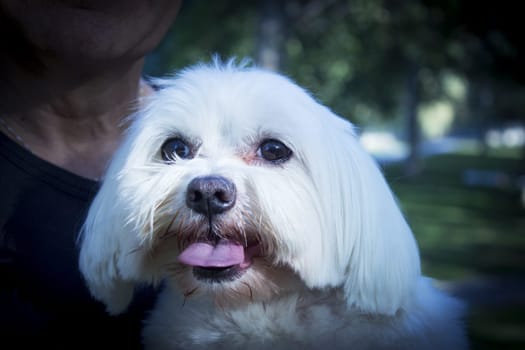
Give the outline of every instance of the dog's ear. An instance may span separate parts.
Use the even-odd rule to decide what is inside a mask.
[[[318,154],[317,164],[311,167],[321,199],[328,233],[335,240],[332,254],[336,255],[336,260],[326,259],[335,262],[337,271],[342,275],[344,286],[345,297],[350,307],[356,307],[362,311],[385,314],[393,314],[409,300],[420,272],[419,256],[415,240],[384,177],[375,161],[362,147],[350,123],[334,115],[329,111],[324,111],[329,115],[323,127],[329,129],[321,135],[327,135],[322,141],[323,149]],[[319,164],[324,164],[324,168],[319,170]]]
[[[115,210],[115,193],[117,186],[111,180],[107,180],[100,189],[91,206],[79,238],[80,250],[79,266],[92,296],[105,304],[109,313],[117,314],[125,310],[132,299],[134,286],[133,282],[125,279],[119,267],[125,249],[122,228],[117,226],[119,212]]]
[[[89,289],[92,295],[98,300],[104,303],[109,313],[116,314],[123,312],[132,300],[135,284],[147,278],[144,272],[144,252],[140,249],[141,243],[135,227],[130,222],[130,216],[128,212],[131,205],[127,199],[121,195],[126,192],[122,189],[121,173],[127,162],[127,154],[131,148],[133,141],[133,137],[128,137],[118,150],[111,163],[101,187],[90,207],[79,238],[80,249],[79,266]]]

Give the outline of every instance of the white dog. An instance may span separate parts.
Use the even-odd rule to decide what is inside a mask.
[[[421,276],[418,250],[410,229],[380,171],[372,159],[362,148],[350,123],[338,117],[285,77],[253,67],[237,66],[231,62],[224,64],[198,65],[160,82],[161,88],[137,114],[125,140],[112,161],[102,187],[91,208],[83,230],[80,266],[93,296],[106,304],[109,312],[115,314],[124,311],[132,298],[134,284],[165,281],[166,285],[145,325],[143,334],[145,345],[152,349],[458,349],[467,347],[461,321],[463,305],[432,286],[432,281]]]

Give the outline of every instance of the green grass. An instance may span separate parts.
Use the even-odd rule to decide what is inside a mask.
[[[512,305],[492,309],[479,307],[471,310],[470,315],[469,324],[473,335],[471,344],[473,349],[487,350],[492,349],[510,349],[523,350],[525,343],[525,305]]]
[[[525,163],[514,153],[506,151],[477,155],[452,154],[436,156],[426,159],[421,172],[413,176],[405,176],[401,165],[388,166],[384,169],[385,175],[398,198],[403,211],[413,230],[421,251],[422,269],[425,274],[440,280],[456,282],[488,276],[525,276],[525,213],[516,180],[519,175],[525,175]],[[512,300],[513,304],[477,303],[469,310],[467,323],[473,349],[525,349],[525,304]],[[465,170],[499,171],[503,179],[496,187],[464,185]]]

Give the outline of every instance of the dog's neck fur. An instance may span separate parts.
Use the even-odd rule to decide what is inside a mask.
[[[331,320],[341,320],[347,309],[340,289],[318,290],[313,291],[306,288],[299,292],[295,291],[286,292],[267,301],[248,302],[237,307],[226,307],[215,303],[205,296],[199,296],[192,298],[173,300],[174,292],[169,286],[162,294],[144,332],[147,343],[153,349],[204,348],[220,349],[221,345],[229,349],[235,348],[235,343],[241,348],[259,349],[262,344],[272,344],[277,339],[288,339],[286,344],[301,344],[311,336],[319,337],[319,328],[332,328]],[[169,344],[170,338],[178,342],[175,344]],[[290,325],[295,325],[294,330],[290,332]],[[172,335],[166,338],[167,333]]]
[[[148,349],[247,349],[256,350],[269,349],[276,350],[301,349],[308,350],[331,349],[348,349],[350,343],[353,349],[362,350],[366,349],[411,350],[422,349],[431,350],[464,348],[464,338],[461,328],[455,326],[460,305],[456,300],[436,291],[429,281],[422,279],[418,284],[418,292],[408,305],[392,316],[368,313],[347,305],[341,289],[311,290],[306,288],[282,293],[270,300],[246,303],[236,309],[214,305],[210,298],[200,297],[184,300],[179,292],[168,286],[159,297],[158,304],[147,321],[143,333],[145,343]],[[457,310],[451,316],[449,309]]]

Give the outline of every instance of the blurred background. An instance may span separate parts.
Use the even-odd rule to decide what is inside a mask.
[[[147,59],[146,75],[162,76],[199,61],[209,61],[214,52],[223,57],[250,57],[259,65],[282,72],[310,91],[318,100],[358,126],[362,143],[379,161],[413,230],[420,247],[424,273],[437,279],[442,287],[466,301],[469,305],[467,325],[473,349],[525,349],[525,41],[522,31],[523,16],[516,2],[500,0],[488,4],[479,1],[455,0],[299,0],[219,1],[185,0],[179,16],[165,40]]]

